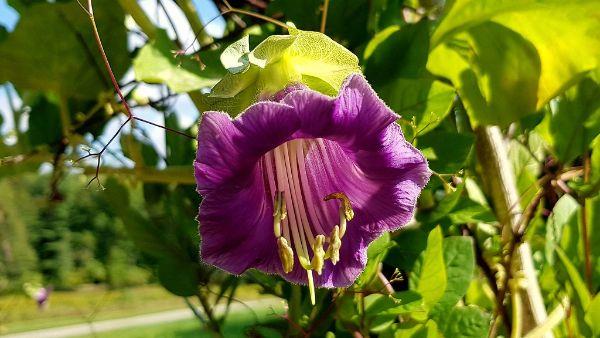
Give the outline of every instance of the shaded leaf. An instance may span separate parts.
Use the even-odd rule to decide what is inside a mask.
[[[563,97],[557,98],[559,104],[550,106],[556,108],[547,112],[544,119],[538,129],[557,157],[562,163],[567,164],[590,148],[592,140],[600,133],[600,85],[590,78],[586,78],[565,92]]]
[[[561,248],[556,248],[556,252],[567,273],[580,302],[582,307],[585,309],[588,308],[592,300],[589,292],[581,276],[576,268],[565,253]]]
[[[471,150],[474,142],[474,138],[472,134],[457,133],[442,131],[433,131],[419,138],[419,147],[427,158],[431,169],[439,173],[455,173],[463,168]]]
[[[198,286],[199,282],[197,265],[187,261],[183,260],[164,259],[159,262],[158,271],[158,277],[161,284],[169,291],[177,296],[186,297],[195,296],[198,292]]]
[[[75,97],[96,99],[100,91],[112,88],[94,39],[88,17],[82,11],[76,1],[50,3],[46,2],[33,4],[20,9],[21,17],[15,29],[0,45],[0,82],[10,81],[19,89],[47,90],[63,95]],[[118,79],[127,68],[129,63],[126,42],[126,31],[124,25],[124,15],[120,7],[110,0],[94,1],[94,11],[97,24],[107,55]]]

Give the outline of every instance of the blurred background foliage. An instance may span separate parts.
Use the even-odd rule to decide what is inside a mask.
[[[87,16],[75,1],[9,0],[4,10],[17,12],[18,23],[0,27],[1,138],[0,147],[0,294],[20,293],[24,283],[34,282],[69,291],[91,283],[115,288],[158,283],[175,295],[185,298],[204,327],[219,336],[233,296],[241,285],[255,285],[262,293],[288,300],[287,314],[241,330],[249,335],[427,337],[484,337],[488,336],[585,337],[600,336],[600,246],[600,96],[600,1],[593,0],[555,1],[497,0],[236,0],[231,2],[184,0],[94,0],[94,14],[109,62],[136,119],[126,123],[125,109],[113,90]],[[407,139],[425,153],[435,174],[421,196],[415,222],[406,229],[382,237],[369,248],[369,266],[351,289],[318,291],[316,308],[309,305],[306,289],[252,270],[241,277],[225,274],[199,262],[196,214],[201,200],[195,190],[192,165],[196,141],[151,125],[147,121],[196,137],[199,113],[215,107],[228,107],[231,114],[241,110],[236,101],[211,97],[211,89],[227,72],[218,59],[225,47],[248,34],[251,48],[270,35],[287,32],[266,19],[293,23],[301,30],[323,31],[358,56],[362,70],[379,95],[402,118],[398,120]],[[225,311],[213,311],[218,303],[226,304]],[[326,22],[321,21],[324,4],[328,13]],[[100,157],[78,158],[100,152]]]

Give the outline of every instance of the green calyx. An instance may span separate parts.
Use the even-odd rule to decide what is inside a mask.
[[[348,50],[322,33],[306,31],[290,28],[289,35],[271,35],[250,52],[248,36],[246,36],[227,47],[221,56],[221,62],[228,72],[213,88],[204,98],[207,110],[221,110],[234,116],[259,99],[270,96],[283,89],[290,84],[301,83],[314,90],[327,95],[336,95],[346,77],[351,74],[361,72],[357,57]]]

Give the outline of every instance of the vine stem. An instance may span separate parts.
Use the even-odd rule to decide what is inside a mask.
[[[513,313],[513,321],[517,320],[521,322],[523,331],[527,332],[545,321],[547,316],[534,267],[532,255],[528,243],[521,241],[523,237],[514,235],[521,229],[522,212],[516,182],[502,134],[499,128],[495,126],[480,126],[475,129],[477,153],[483,174],[481,176],[485,188],[491,197],[496,215],[502,225],[502,235],[503,241],[508,248],[505,264],[508,280],[504,279],[499,284],[499,299],[504,299],[506,291],[506,284],[517,275],[521,275],[524,281],[523,289],[519,293],[522,306],[522,313],[516,318],[517,314]],[[547,333],[545,337],[553,337],[552,333]],[[498,307],[505,306],[499,302]]]
[[[116,79],[113,71],[104,49],[98,30],[94,15],[92,2],[94,0],[88,0],[87,5],[88,3],[87,11],[92,27],[94,35],[95,40],[104,63],[105,67],[107,70],[111,79],[114,88],[121,101],[130,120],[134,117],[129,106],[123,95],[119,85]]]
[[[592,282],[592,272],[591,253],[591,249],[589,236],[588,231],[587,203],[587,199],[584,197],[580,199],[581,209],[582,238],[584,246],[585,272],[585,277],[588,290],[593,291]],[[586,185],[589,181],[589,178],[591,170],[591,162],[589,154],[589,150],[584,153],[584,182]]]

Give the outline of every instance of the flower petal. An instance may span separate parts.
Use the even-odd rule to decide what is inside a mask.
[[[202,238],[201,247],[201,257],[205,262],[216,266],[233,274],[240,274],[249,268],[255,267],[260,268],[264,271],[277,272],[281,270],[276,248],[276,240],[273,234],[273,210],[272,203],[266,193],[261,169],[259,164],[251,171],[246,180],[239,185],[225,187],[217,192],[211,193],[205,196],[200,206],[198,219],[200,223],[199,230]]]

